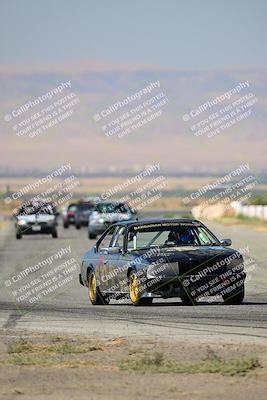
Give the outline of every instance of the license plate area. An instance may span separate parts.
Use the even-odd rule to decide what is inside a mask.
[[[39,225],[33,225],[32,227],[32,231],[41,231],[41,226]]]

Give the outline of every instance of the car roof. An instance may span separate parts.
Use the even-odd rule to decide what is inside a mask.
[[[51,201],[45,201],[40,200],[36,201],[29,201],[21,204],[20,207],[20,208],[31,207],[42,207],[48,205],[55,206],[55,204]]]
[[[97,205],[115,204],[116,205],[128,205],[128,203],[123,201],[118,201],[114,200],[116,201],[109,200],[111,201],[106,200],[104,201],[98,202]]]
[[[77,209],[84,208],[95,208],[95,204],[93,203],[85,202],[87,203],[79,203],[75,205],[77,208]]]
[[[159,224],[163,223],[166,224],[171,223],[169,224],[178,223],[188,222],[195,223],[201,223],[201,222],[195,219],[187,218],[156,218],[152,219],[133,220],[123,221],[122,221],[115,224],[116,225],[120,225],[127,226],[133,225],[135,226],[147,224],[147,225],[152,224],[159,223]]]

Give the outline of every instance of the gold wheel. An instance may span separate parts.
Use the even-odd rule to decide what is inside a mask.
[[[89,273],[88,282],[88,290],[89,298],[92,304],[95,305],[107,305],[109,302],[109,298],[100,292],[100,289],[98,285],[97,287],[97,282],[96,275],[94,271],[92,271]]]
[[[138,278],[136,274],[137,273],[132,273],[130,276],[129,288],[130,292],[130,297],[132,302],[135,303],[138,301],[139,297],[139,283]]]
[[[97,296],[97,290],[96,281],[96,277],[94,273],[93,272],[90,274],[89,281],[89,296],[91,301],[95,301]]]

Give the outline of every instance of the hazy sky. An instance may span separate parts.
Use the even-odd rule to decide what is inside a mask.
[[[189,69],[231,68],[236,66],[255,67],[266,66],[267,54],[265,50],[266,34],[267,0],[188,0],[184,1],[174,0],[93,0],[0,0],[0,62],[4,64],[40,63],[87,59],[106,60],[120,62],[141,62],[145,64]]]
[[[199,168],[234,168],[243,162],[248,162],[252,168],[266,168],[267,80],[266,72],[267,60],[266,44],[267,40],[267,0],[66,0],[0,0],[0,115],[0,135],[3,152],[0,158],[0,170],[7,167],[13,170],[52,168],[68,161],[77,169],[106,169],[116,166],[123,168],[160,162],[163,168],[178,169],[190,167]],[[168,99],[163,115],[120,139],[106,137],[100,123],[95,122],[94,117],[102,110],[134,93],[154,81],[160,81],[161,87]],[[190,123],[183,120],[183,114],[235,87],[238,83],[250,81],[246,93],[251,92],[258,99],[250,115],[210,139],[204,135],[197,137],[193,134]],[[70,119],[66,119],[32,139],[26,135],[18,137],[16,131],[19,121],[30,117],[34,111],[30,110],[17,119],[10,119],[11,111],[68,80],[72,81],[72,89],[80,99]],[[40,158],[40,148],[46,156]]]

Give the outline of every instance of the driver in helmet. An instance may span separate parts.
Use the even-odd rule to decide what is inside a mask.
[[[172,244],[179,245],[188,244],[192,243],[192,238],[187,230],[177,231],[179,230],[171,230],[169,233],[168,238],[165,243],[166,244]]]

